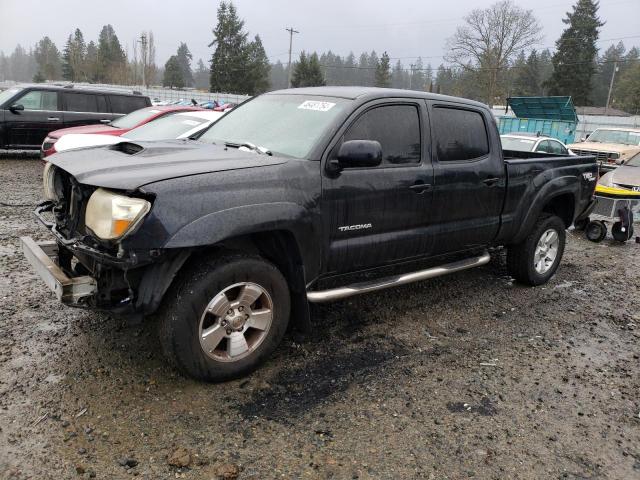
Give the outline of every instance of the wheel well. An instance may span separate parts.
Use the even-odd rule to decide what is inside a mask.
[[[563,222],[566,228],[570,227],[573,222],[575,207],[575,200],[573,194],[567,193],[554,197],[546,203],[541,212],[552,214],[558,216]]]
[[[226,250],[257,254],[274,264],[280,271],[287,281],[291,295],[291,325],[301,331],[308,331],[310,327],[310,316],[308,304],[306,297],[306,283],[302,258],[297,240],[291,231],[284,230],[276,230],[250,234],[226,239],[221,243],[211,247],[214,251]]]

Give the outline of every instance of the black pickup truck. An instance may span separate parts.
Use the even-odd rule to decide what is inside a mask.
[[[121,143],[110,147],[72,151],[52,156],[44,174],[45,200],[34,213],[52,232],[54,241],[38,244],[29,238],[22,239],[25,256],[63,303],[83,308],[141,315],[160,314],[160,340],[169,359],[183,372],[199,379],[217,381],[237,377],[251,371],[275,349],[290,324],[309,329],[309,302],[326,302],[487,264],[491,247],[506,246],[509,271],[520,283],[542,285],[555,273],[563,255],[566,228],[590,213],[597,174],[595,158],[503,152],[494,118],[486,105],[457,98],[417,92],[386,89],[328,87],[279,91],[256,97],[230,113],[196,139],[158,143]]]

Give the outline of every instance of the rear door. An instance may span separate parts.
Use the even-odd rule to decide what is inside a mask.
[[[116,95],[114,94],[109,96],[111,106],[111,110],[113,113],[118,115],[127,114],[145,107],[149,106],[149,102],[147,97],[130,95]]]
[[[446,253],[470,249],[491,243],[498,233],[506,183],[500,143],[495,122],[486,110],[461,104],[432,102],[431,107],[431,121],[433,140],[434,168],[434,221],[438,226],[434,253]]]
[[[101,94],[81,91],[65,91],[63,96],[64,102],[64,124],[65,128],[94,124],[107,123],[112,119],[112,115],[110,114],[105,96]]]
[[[379,167],[344,169],[335,177],[323,170],[323,198],[322,202],[325,242],[328,247],[325,269],[326,273],[341,273],[378,266],[430,253],[431,237],[425,233],[430,223],[433,173],[429,155],[428,118],[423,102],[402,99],[395,101],[386,100],[372,103],[360,108],[351,118],[341,132],[326,161],[335,156],[342,142],[350,140],[375,140],[381,143],[383,151],[383,162]]]
[[[5,123],[7,144],[8,148],[21,148],[28,149],[39,148],[47,134],[52,131],[62,127],[62,113],[59,107],[59,97],[58,92],[45,90],[34,89],[26,92],[12,103],[16,105],[22,105],[25,109],[15,111],[7,110],[5,114]]]

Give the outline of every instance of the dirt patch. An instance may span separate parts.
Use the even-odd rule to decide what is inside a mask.
[[[503,478],[640,479],[640,245],[619,246],[610,239],[597,246],[570,232],[565,260],[556,277],[545,287],[525,288],[511,282],[500,253],[484,268],[312,309],[313,333],[303,342],[289,336],[264,368],[244,379],[216,386],[197,383],[177,375],[161,358],[153,321],[134,326],[117,318],[61,307],[21,256],[18,239],[23,234],[46,240],[47,232],[37,225],[30,212],[41,195],[41,162],[23,159],[0,161],[0,478],[27,479],[88,478],[229,478],[250,479],[291,478],[430,479]]]

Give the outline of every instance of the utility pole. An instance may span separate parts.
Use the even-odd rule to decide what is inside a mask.
[[[147,52],[147,39],[146,32],[143,32],[140,37],[141,49],[142,71],[142,84],[146,87],[146,74]]]
[[[412,90],[412,84],[414,69],[416,65],[414,64],[410,64],[410,68],[409,85],[409,90]]]
[[[605,111],[605,115],[607,115],[610,104],[611,97],[616,73],[618,70],[618,63],[617,60],[614,64],[612,75],[609,88],[606,106]]]
[[[301,32],[294,30],[294,27],[290,27],[285,30],[288,31],[290,35],[289,59],[288,68],[288,87],[291,88],[292,72],[292,46],[293,36],[294,34],[298,34]]]

